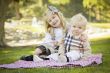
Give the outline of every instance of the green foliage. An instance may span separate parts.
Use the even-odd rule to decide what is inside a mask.
[[[46,7],[45,9],[45,5],[43,5],[43,1],[41,0],[36,0],[38,1],[34,0],[20,0],[20,11],[23,15],[25,17],[30,17],[34,16],[41,17],[42,16],[44,11],[45,11]]]
[[[110,0],[18,0],[18,1],[16,0],[15,1],[19,2],[19,7],[18,5],[21,14],[25,17],[30,17],[35,16],[39,18],[42,18],[42,16],[47,7],[45,6],[49,5],[53,5],[55,6],[64,13],[64,16],[68,17],[72,17],[74,15],[78,13],[82,13],[90,20],[88,21],[92,21],[97,22],[97,21],[102,22],[110,22],[110,15],[109,11],[110,7]],[[7,13],[5,15],[5,17],[9,17],[8,18],[16,15],[15,9],[17,8],[14,8],[15,3],[6,4],[9,2],[13,1],[15,0],[9,0],[3,5],[5,6],[2,6],[0,10],[1,10],[3,11],[0,11],[1,12]],[[8,9],[6,8],[7,6],[8,8]],[[4,8],[4,12],[3,9],[3,7]],[[10,11],[9,9],[10,7]],[[2,15],[1,13],[0,14]]]
[[[86,9],[86,12],[89,15],[89,21],[91,21],[91,18],[93,18],[92,20],[94,19],[95,21],[100,21],[101,22],[102,21],[102,22],[105,22],[106,21],[106,22],[110,22],[109,18],[110,18],[109,8],[110,9],[110,1],[107,1],[107,0],[83,0],[83,5],[85,8]],[[94,18],[95,18],[95,19]]]
[[[83,0],[70,0],[70,3],[68,3],[70,4],[60,5],[55,6],[63,13],[65,17],[70,18],[74,15],[78,13],[86,14],[84,12],[82,1]]]
[[[51,4],[64,5],[70,3],[70,0],[48,0]]]
[[[9,15],[10,11],[9,13],[10,9],[10,5],[12,2],[12,0],[7,0],[9,1],[5,0],[0,0],[0,21],[3,20],[5,20],[10,17]]]
[[[106,0],[20,0],[19,3],[20,7],[19,5],[20,11],[24,17],[30,17],[35,16],[39,18],[42,18],[42,16],[47,7],[47,5],[53,5],[57,7],[63,14],[64,12],[64,16],[68,17],[72,17],[74,15],[78,13],[82,13],[83,14],[90,20],[88,21],[101,22],[110,22],[109,17],[110,19],[109,7],[110,9],[110,1]]]
[[[91,6],[96,5],[97,4],[97,0],[83,0],[83,3],[84,7],[91,8]]]

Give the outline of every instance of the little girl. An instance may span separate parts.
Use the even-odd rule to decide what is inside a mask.
[[[78,60],[85,57],[89,56],[91,53],[91,51],[90,44],[89,44],[87,36],[84,32],[86,29],[87,22],[86,18],[82,15],[80,14],[76,14],[78,15],[73,16],[70,23],[71,25],[69,26],[71,26],[69,30],[68,28],[67,34],[66,32],[65,38],[61,45],[59,49],[59,51],[57,55],[59,56],[57,56],[58,58],[57,59],[51,58],[57,61],[64,62],[66,62]]]
[[[54,53],[58,52],[59,44],[59,42],[63,39],[65,30],[65,23],[64,18],[61,12],[58,11],[55,7],[51,6],[49,6],[48,9],[44,14],[44,20],[46,24],[47,28],[47,33],[45,35],[45,39],[44,37],[43,41],[40,46],[37,46],[33,56],[31,54],[32,58],[30,59],[36,62],[38,61],[42,61],[49,58],[46,58],[47,56],[53,53]],[[26,56],[25,58],[27,58]]]

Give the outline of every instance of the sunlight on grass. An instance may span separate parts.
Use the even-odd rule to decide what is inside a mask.
[[[108,29],[106,28],[110,28],[110,23],[88,23],[91,25],[97,27],[104,28]]]
[[[110,39],[110,35],[106,35],[104,36],[97,37],[91,38],[90,37],[90,41],[95,41],[107,39]]]
[[[41,26],[42,27],[34,27],[31,25],[18,25],[14,28],[16,29],[23,30],[25,30],[33,32],[44,33],[45,31],[45,27]]]
[[[35,50],[28,52],[33,54],[35,52],[33,51]]]
[[[11,51],[3,51],[3,53],[7,54],[8,53],[13,52]]]

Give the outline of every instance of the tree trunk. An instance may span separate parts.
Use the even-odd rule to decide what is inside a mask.
[[[100,21],[100,13],[98,5],[95,9],[96,20],[99,21]]]
[[[8,7],[12,0],[0,0],[0,47],[6,47],[7,46],[5,42],[5,30],[4,25],[5,21],[7,18],[6,19],[7,12],[9,7]]]
[[[99,21],[100,21],[100,13],[99,8],[96,12],[96,20]]]
[[[5,40],[5,34],[4,25],[4,21],[2,21],[4,20],[0,21],[0,47],[6,47]]]
[[[19,19],[22,17],[22,16],[19,10],[19,0],[15,0],[14,3],[14,7],[16,15],[16,18]]]

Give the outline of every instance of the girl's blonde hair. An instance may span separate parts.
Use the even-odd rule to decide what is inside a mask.
[[[70,24],[73,25],[81,24],[82,26],[82,28],[83,26],[85,31],[86,27],[87,23],[88,23],[86,18],[80,13],[75,15],[71,18],[71,20]]]
[[[50,26],[50,25],[47,21],[48,17],[52,15],[53,14],[54,14],[58,15],[59,19],[60,19],[62,28],[64,31],[62,32],[65,32],[66,28],[65,30],[66,27],[65,26],[66,24],[65,19],[62,13],[56,8],[52,6],[48,6],[48,8],[46,12],[44,14],[44,19],[47,29],[46,28],[47,32],[48,32],[52,35],[50,36],[54,36],[52,37],[55,38],[54,30],[52,26]]]

